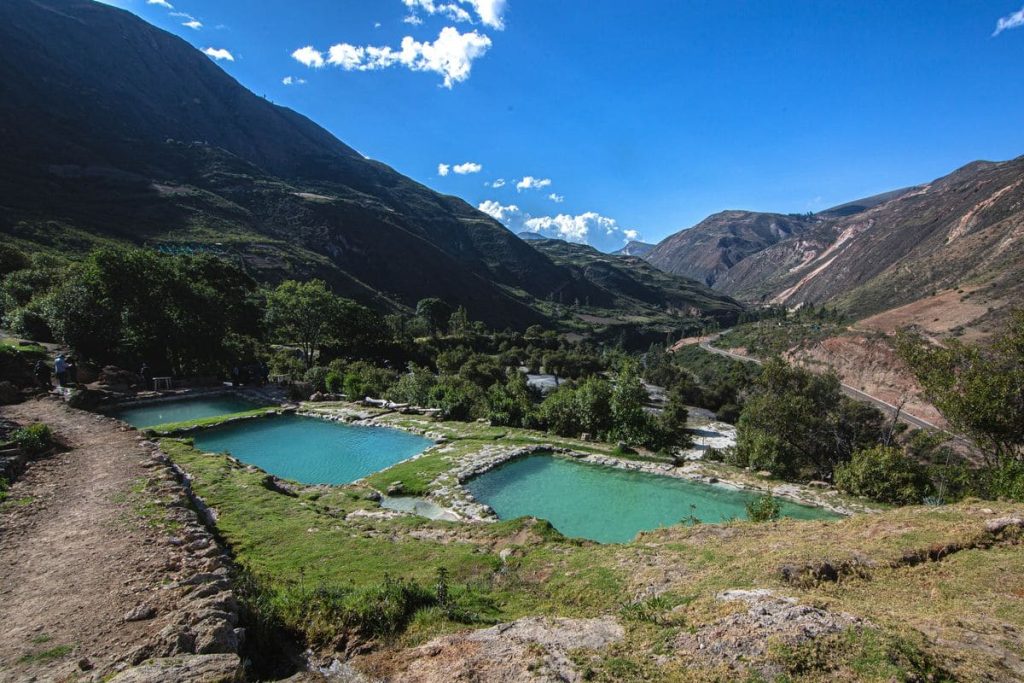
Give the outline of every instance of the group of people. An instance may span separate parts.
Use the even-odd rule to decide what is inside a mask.
[[[40,387],[49,391],[52,387],[52,375],[56,375],[58,387],[76,386],[78,382],[77,363],[73,356],[66,356],[60,353],[54,361],[54,367],[52,371],[47,363],[43,360],[38,360],[34,367],[34,375]]]
[[[231,381],[233,386],[253,384],[260,386],[265,385],[269,379],[269,368],[265,361],[260,360],[255,362],[243,365],[235,365],[231,371]]]

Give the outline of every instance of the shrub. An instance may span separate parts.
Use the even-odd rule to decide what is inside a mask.
[[[53,443],[53,436],[52,432],[48,426],[42,423],[35,423],[14,431],[12,437],[12,441],[31,455],[37,455],[47,450]]]
[[[310,384],[314,392],[322,392],[327,391],[326,380],[329,371],[326,367],[318,366],[314,366],[305,371],[303,378],[304,381]]]
[[[280,375],[284,375],[293,380],[297,380],[303,377],[305,370],[305,366],[302,360],[297,356],[295,351],[288,349],[279,349],[272,356],[268,364],[272,374]]]
[[[5,316],[4,321],[15,335],[37,341],[48,342],[53,342],[53,334],[45,315],[34,303],[32,304],[12,310]]]
[[[483,414],[485,401],[482,390],[472,382],[460,377],[445,376],[441,378],[431,390],[430,402],[433,407],[440,408],[442,419],[463,420],[472,419],[479,415]]]
[[[746,503],[746,511],[748,519],[753,522],[764,522],[778,520],[781,514],[781,509],[777,500],[769,494],[765,494],[753,500]]]
[[[838,489],[849,494],[866,497],[881,502],[899,505],[917,504],[934,491],[923,467],[907,456],[898,448],[886,446],[876,446],[855,452],[850,462],[839,465],[835,471],[835,484]]]
[[[328,372],[325,378],[325,386],[328,392],[334,394],[343,393],[344,387],[344,375],[332,370]]]

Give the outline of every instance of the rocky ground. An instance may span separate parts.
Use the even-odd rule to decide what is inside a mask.
[[[42,399],[0,409],[0,417],[21,423],[46,422],[66,447],[46,458],[32,462],[12,488],[0,514],[0,680],[116,680],[229,680],[239,674],[237,605],[228,583],[226,557],[189,507],[186,492],[154,445],[114,420],[67,408],[56,399]]]

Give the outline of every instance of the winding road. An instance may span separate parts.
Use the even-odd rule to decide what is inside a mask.
[[[873,405],[889,415],[895,415],[899,410],[899,418],[904,422],[918,428],[939,431],[949,434],[952,438],[965,444],[972,443],[964,437],[951,433],[935,424],[910,414],[889,403],[877,398],[846,384],[841,384],[841,388],[846,395],[856,400],[868,403]],[[763,364],[761,360],[748,356],[737,354],[712,346],[712,342],[716,340],[719,335],[713,335],[697,343],[701,348],[711,353],[741,361]]]

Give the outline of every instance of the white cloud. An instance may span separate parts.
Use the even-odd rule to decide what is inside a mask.
[[[994,36],[999,35],[1002,31],[1019,27],[1024,26],[1024,6],[1021,9],[1004,17],[1000,18],[997,22],[997,27],[992,35]]]
[[[453,166],[452,170],[457,174],[462,175],[472,174],[480,172],[483,168],[481,164],[473,162],[467,162]]]
[[[506,182],[504,178],[499,178],[490,183],[486,183],[484,184],[494,188],[500,188],[505,186]]]
[[[374,24],[374,28],[377,29],[381,28],[382,25],[381,22],[375,22]]]
[[[282,84],[287,86],[296,85],[302,85],[307,83],[306,79],[300,78],[295,78],[291,76],[288,76],[282,79]]]
[[[218,48],[208,47],[202,50],[204,54],[216,60],[224,60],[233,62],[235,60],[231,52],[223,48]]]
[[[449,164],[439,163],[437,169],[438,175],[443,177],[449,175],[450,168]]]
[[[325,61],[322,53],[311,46],[305,46],[294,51],[291,56],[300,63],[308,67],[319,68],[324,66]]]
[[[437,2],[433,0],[403,0],[404,5],[412,12],[421,11],[429,15],[440,14],[455,22],[472,22],[473,18],[467,10],[459,5],[466,5],[470,6],[481,23],[497,30],[502,30],[504,26],[503,16],[506,5],[506,0],[460,0],[449,2]],[[409,17],[416,17],[414,13]]]
[[[434,42],[420,42],[409,36],[403,37],[399,51],[390,47],[362,46],[340,43],[329,48],[326,62],[349,71],[370,71],[388,68],[397,64],[415,71],[428,71],[438,73],[444,77],[444,87],[451,89],[455,83],[465,81],[470,75],[473,60],[484,55],[492,44],[490,38],[475,31],[463,33],[452,27],[444,27]],[[295,51],[292,56],[306,66],[319,67],[324,64],[323,53],[308,46]]]
[[[484,200],[478,207],[479,210],[489,215],[500,222],[507,224],[511,217],[520,213],[519,207],[513,204],[507,205],[502,205],[498,202],[494,200]]]
[[[203,23],[197,20],[193,19],[182,24],[182,25],[186,27],[193,28],[191,29],[198,30],[203,27]]]
[[[595,237],[610,236],[621,231],[615,219],[609,218],[594,212],[588,212],[577,215],[560,214],[553,217],[549,216],[532,218],[525,221],[525,226],[529,231],[557,237],[571,242],[584,243],[591,242]]]
[[[565,197],[563,195],[559,195],[555,193],[548,194],[548,199],[556,203],[560,203],[564,202]]]
[[[639,231],[632,229],[623,230],[623,237],[628,241],[635,241],[639,239],[640,235]]]
[[[413,14],[411,14],[406,16],[402,19],[403,23],[416,26],[420,25],[424,22],[421,18]]]
[[[552,182],[550,179],[541,179],[530,176],[526,176],[516,183],[516,187],[517,191],[521,191],[525,189],[541,189],[550,186]]]
[[[165,0],[147,0],[147,4],[151,5],[155,5],[169,9],[173,9],[173,5]]]

